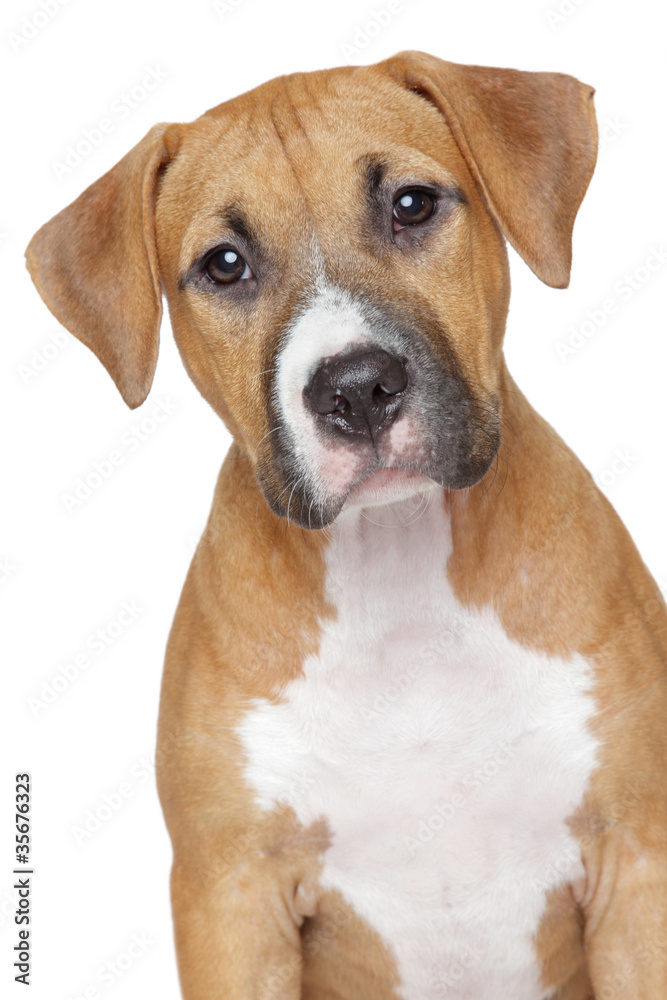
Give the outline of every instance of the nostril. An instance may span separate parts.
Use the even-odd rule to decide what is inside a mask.
[[[377,383],[373,391],[373,395],[382,398],[385,396],[393,396],[405,390],[408,380],[406,368],[401,362],[391,357],[384,367],[381,379]]]
[[[373,390],[373,398],[381,399],[387,396],[395,395],[398,390],[391,390],[381,383],[377,384]]]

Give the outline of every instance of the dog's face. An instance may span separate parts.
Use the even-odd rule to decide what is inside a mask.
[[[37,234],[27,255],[35,281],[56,315],[99,354],[132,406],[145,397],[154,364],[161,285],[168,300],[174,333],[187,369],[250,458],[265,497],[273,511],[309,528],[327,525],[348,504],[382,502],[438,483],[452,490],[470,486],[485,476],[500,446],[501,344],[510,293],[503,232],[545,282],[563,286],[567,281],[571,225],[592,170],[596,144],[589,90],[570,78],[458,67],[413,52],[375,66],[282,77],[208,112],[190,125],[155,129],[129,156]],[[103,227],[94,257],[116,250],[128,263],[114,294],[132,296],[110,319],[112,288],[99,289],[100,275],[87,258],[96,225]],[[96,317],[95,295],[100,297],[106,313]],[[101,332],[80,329],[94,320]],[[54,244],[61,259],[54,268]]]
[[[328,77],[317,101],[309,94],[307,76],[283,79],[198,121],[182,140],[181,153],[165,176],[156,214],[158,251],[176,337],[198,387],[227,420],[250,452],[263,493],[274,511],[313,528],[330,522],[374,470],[403,468],[423,475],[382,474],[364,483],[363,492],[414,489],[428,478],[453,489],[471,485],[485,474],[499,446],[497,402],[498,357],[507,301],[507,267],[503,240],[480,201],[471,176],[442,116],[428,101],[386,79],[382,88],[367,88],[348,75]],[[181,191],[193,192],[185,204]]]

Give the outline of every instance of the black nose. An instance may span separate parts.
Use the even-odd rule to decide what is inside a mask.
[[[398,415],[401,404],[401,393],[405,390],[408,380],[405,364],[382,349],[370,350],[365,349],[340,357],[335,357],[318,368],[304,394],[312,409],[317,413],[327,417],[330,424],[342,433],[367,436],[373,439],[378,431],[392,423]]]

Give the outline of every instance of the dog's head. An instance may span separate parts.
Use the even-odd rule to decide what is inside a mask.
[[[306,527],[321,527],[335,519],[345,504],[378,502],[424,488],[429,481],[457,490],[483,479],[500,447],[501,346],[510,293],[505,236],[543,282],[561,288],[569,282],[572,224],[593,170],[597,142],[591,90],[569,76],[461,66],[409,51],[374,66],[284,76],[211,110],[189,125],[156,126],[125,158],[36,234],[27,250],[28,266],[39,291],[57,318],[100,357],[130,407],[142,403],[150,389],[157,357],[162,290],[167,298],[175,337],[189,374],[248,454],[269,507]]]

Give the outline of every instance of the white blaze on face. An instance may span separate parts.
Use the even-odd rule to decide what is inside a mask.
[[[404,343],[387,328],[379,329],[370,322],[359,303],[345,290],[329,284],[318,276],[314,296],[290,328],[277,357],[274,393],[278,418],[286,430],[288,442],[299,465],[299,470],[322,495],[341,496],[364,474],[368,456],[362,458],[357,440],[334,436],[322,437],[318,430],[318,421],[304,399],[304,390],[321,364],[345,351],[353,349],[380,348],[396,355],[404,352]],[[385,434],[383,464],[406,464],[418,450],[420,435],[415,417],[403,412]]]
[[[303,392],[319,366],[326,360],[353,346],[362,347],[372,342],[372,333],[360,308],[345,291],[318,282],[316,294],[292,326],[278,355],[275,391],[279,419],[286,428],[292,449],[305,474],[323,488],[325,493],[341,494],[357,476],[361,463],[354,449],[342,441],[337,446],[325,445],[318,436],[314,415],[304,400]]]

